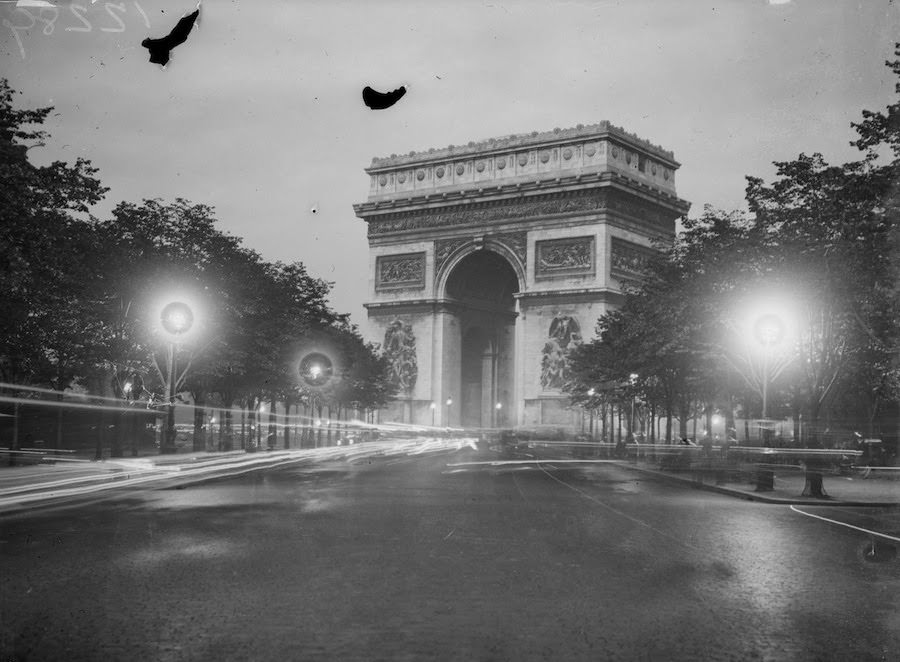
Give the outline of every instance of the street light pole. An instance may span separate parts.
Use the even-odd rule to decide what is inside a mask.
[[[630,415],[630,431],[633,439],[637,438],[634,432],[635,422],[635,405],[636,395],[634,391],[634,387],[638,378],[638,374],[632,372],[629,377],[632,388],[631,417]]]
[[[766,421],[768,413],[768,383],[770,379],[769,370],[771,348],[782,340],[785,330],[784,324],[780,317],[773,314],[767,314],[757,320],[754,330],[758,340],[763,346],[762,390],[762,418]]]
[[[449,413],[449,409],[453,402],[452,397],[448,397],[445,403],[446,405],[446,419],[445,423],[448,428],[450,424]]]
[[[168,363],[169,371],[167,389],[168,406],[166,427],[163,441],[160,445],[160,453],[174,453],[176,433],[175,426],[175,392],[177,384],[176,373],[176,344],[178,339],[189,330],[193,324],[194,316],[190,307],[182,302],[176,301],[168,304],[162,309],[161,322],[163,328],[169,335],[169,359]]]
[[[435,418],[436,404],[435,402],[431,402],[430,406],[431,412],[431,424],[433,428],[435,425]]]
[[[168,453],[175,452],[175,440],[176,436],[175,425],[175,390],[176,386],[175,345],[175,340],[169,342],[168,364],[169,370],[167,389],[167,417],[164,438],[164,449],[161,445],[161,453]]]

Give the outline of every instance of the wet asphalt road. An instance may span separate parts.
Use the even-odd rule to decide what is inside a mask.
[[[466,451],[418,457],[394,457],[282,469],[173,489],[127,493],[82,507],[34,512],[0,520],[0,660],[900,660],[900,560],[866,561],[868,535],[805,516],[786,507],[754,503],[658,481],[608,463],[580,469],[565,465],[447,466],[485,458]],[[898,512],[804,508],[809,512],[889,532],[898,522]]]

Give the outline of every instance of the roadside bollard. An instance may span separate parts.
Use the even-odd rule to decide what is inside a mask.
[[[756,484],[755,491],[759,492],[768,491],[774,491],[774,470],[767,468],[763,468],[761,465],[757,467],[756,474]]]

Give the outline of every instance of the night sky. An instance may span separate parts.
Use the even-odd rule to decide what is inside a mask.
[[[362,324],[368,277],[365,223],[353,216],[352,203],[366,200],[369,179],[363,171],[373,157],[608,120],[672,151],[683,166],[675,178],[679,196],[693,202],[691,216],[701,214],[704,203],[727,209],[743,208],[744,175],[773,177],[771,162],[817,151],[835,163],[857,158],[850,122],[859,120],[862,108],[879,110],[895,99],[893,74],[884,66],[900,33],[900,4],[884,0],[846,1],[800,0],[776,4],[761,0],[704,1],[482,2],[330,2],[204,0],[198,24],[165,68],[151,62],[141,40],[167,34],[196,1],[57,2],[54,10],[0,3],[0,56],[21,107],[56,106],[45,128],[52,134],[45,148],[30,151],[36,162],[91,158],[110,194],[93,212],[102,219],[121,200],[180,197],[214,206],[222,227],[270,260],[302,260],[313,275],[335,282],[332,305]],[[390,109],[372,111],[362,103],[361,90],[367,85],[384,92],[406,85],[409,92]]]

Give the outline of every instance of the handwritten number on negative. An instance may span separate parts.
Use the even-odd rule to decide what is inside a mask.
[[[14,25],[7,19],[3,19],[3,25],[11,30],[16,40],[19,47],[22,59],[25,59],[25,50],[20,36],[18,31],[30,31],[36,24],[36,18],[27,10],[21,7],[17,7],[16,10],[25,14],[31,21],[30,25],[26,26],[18,26]]]
[[[90,32],[92,28],[91,24],[88,22],[83,14],[78,12],[86,12],[87,8],[80,5],[74,4],[70,6],[70,8],[73,15],[80,20],[84,27],[66,27],[66,31],[79,32]]]

